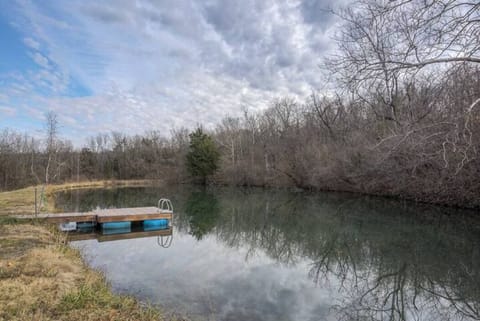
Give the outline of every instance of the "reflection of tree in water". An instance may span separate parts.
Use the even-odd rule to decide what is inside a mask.
[[[388,268],[382,265],[382,259],[375,257],[369,257],[370,265],[364,266],[360,269],[355,270],[355,261],[350,262],[344,261],[340,258],[329,267],[324,261],[316,262],[309,274],[318,282],[335,275],[341,281],[341,292],[343,297],[336,307],[340,320],[479,320],[478,288],[479,284],[478,277],[467,273],[463,270],[455,271],[456,276],[450,275],[454,270],[441,271],[447,275],[436,275],[422,270],[421,266],[405,261],[399,266],[392,266]],[[471,282],[469,289],[459,288],[456,279]],[[453,263],[451,269],[457,268]]]
[[[220,211],[217,200],[213,194],[205,190],[193,192],[185,202],[185,212],[189,220],[190,234],[192,235],[198,240],[202,239],[203,236],[208,233],[214,228],[219,217]]]
[[[138,187],[118,188],[96,189],[92,190],[88,189],[59,192],[55,196],[55,205],[57,209],[67,212],[74,211],[81,211],[83,212],[90,211],[98,207],[103,208],[139,207],[146,206],[157,206],[159,198],[168,198],[174,200],[175,196],[175,190],[164,188]]]
[[[189,231],[197,240],[210,233],[232,248],[247,248],[249,255],[255,255],[256,251],[261,251],[282,264],[293,264],[306,258],[312,262],[308,275],[320,286],[335,286],[339,282],[341,298],[335,309],[338,318],[344,320],[480,320],[480,234],[478,224],[455,214],[449,217],[429,207],[425,209],[387,200],[326,194],[317,197],[278,191],[269,191],[253,189],[217,189],[186,191],[135,189],[121,195],[118,191],[98,192],[82,198],[88,201],[82,206],[95,207],[99,198],[107,208],[111,204],[118,206],[120,200],[122,206],[144,206],[156,201],[160,195],[172,196],[175,207],[175,227],[180,231]],[[414,214],[422,211],[421,217]]]
[[[380,212],[376,222],[367,218],[355,228],[348,227],[350,220],[344,222],[342,229],[335,229],[341,233],[323,233],[325,240],[318,249],[315,261],[309,274],[316,283],[333,276],[341,280],[341,291],[343,298],[336,308],[342,320],[480,320],[479,235],[473,230],[461,228],[459,222],[442,222],[444,226],[432,226],[431,222],[427,224],[419,224],[418,220],[399,217],[388,223]]]
[[[332,196],[318,198],[286,193],[257,192],[240,194],[226,192],[218,194],[219,214],[207,224],[220,240],[232,247],[247,247],[251,256],[260,249],[281,263],[291,264],[308,257],[313,261],[309,274],[313,281],[323,286],[328,285],[328,280],[339,280],[342,299],[335,308],[338,319],[347,320],[480,320],[480,277],[478,273],[480,266],[480,235],[475,230],[459,223],[437,213],[420,218],[412,215],[416,208],[402,208],[399,203],[380,200],[370,201]]]

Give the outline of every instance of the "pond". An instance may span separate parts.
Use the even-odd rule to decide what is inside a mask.
[[[175,209],[171,244],[166,244],[163,236],[147,235],[107,242],[95,239],[71,242],[73,246],[79,248],[90,265],[103,271],[115,292],[133,295],[141,300],[158,306],[168,314],[184,316],[192,320],[480,320],[480,225],[478,213],[350,194],[326,193],[313,194],[275,190],[237,188],[205,188],[179,186],[164,188],[130,188],[71,191],[57,194],[57,206],[67,211],[83,211],[99,208],[152,206],[162,197],[171,198]]]

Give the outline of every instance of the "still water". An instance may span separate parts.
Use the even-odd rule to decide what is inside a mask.
[[[56,206],[67,211],[82,211],[100,208],[152,206],[163,196],[172,199],[175,211],[170,243],[161,236],[136,234],[134,238],[122,240],[96,239],[71,242],[80,249],[90,265],[104,271],[115,292],[133,295],[141,300],[158,306],[167,313],[195,320],[480,320],[480,223],[478,212],[470,212],[348,194],[312,194],[273,190],[228,188],[198,188],[181,186],[174,188],[129,188],[102,190],[87,190],[59,193]]]

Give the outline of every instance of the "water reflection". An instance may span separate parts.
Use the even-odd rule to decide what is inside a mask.
[[[114,287],[150,300],[200,319],[237,320],[452,320],[480,320],[480,230],[478,221],[468,213],[379,199],[337,194],[307,195],[282,191],[269,191],[250,189],[229,189],[189,190],[184,187],[177,190],[128,189],[97,192],[81,192],[79,207],[116,206],[150,206],[160,194],[173,199],[175,207],[174,227],[178,231],[174,244],[168,251],[169,265],[163,264],[165,252],[149,254],[151,244],[137,240],[117,246],[101,247],[80,243],[102,258],[92,263],[104,266]],[[149,263],[123,259],[124,264],[144,277],[127,278],[119,268],[114,256],[128,255],[129,250]],[[161,281],[166,286],[162,292],[150,286],[147,278]],[[58,197],[59,202],[72,206],[71,195],[63,194]],[[153,271],[149,265],[158,267]]]
[[[166,248],[170,247],[173,240],[173,228],[168,228],[148,229],[146,230],[140,227],[141,228],[126,229],[102,230],[99,228],[92,228],[66,233],[67,240],[71,242],[89,240],[96,240],[99,242],[106,242],[142,238],[157,237],[157,242],[159,246]]]
[[[188,218],[188,223],[190,227],[190,234],[194,236],[197,240],[201,240],[203,236],[210,232],[216,225],[217,221],[220,216],[220,209],[215,195],[206,189],[200,189],[202,190],[192,192],[185,203],[185,213]]]

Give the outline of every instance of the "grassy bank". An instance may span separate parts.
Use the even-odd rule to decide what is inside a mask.
[[[113,294],[102,274],[89,268],[82,260],[79,252],[69,247],[66,243],[65,237],[52,226],[31,222],[20,221],[10,218],[5,214],[14,213],[31,213],[34,205],[33,195],[34,187],[0,194],[0,230],[0,321],[9,320],[166,320],[158,310],[142,305],[133,298]],[[56,192],[67,189],[84,188],[100,188],[118,186],[144,186],[153,183],[148,181],[119,181],[115,182],[91,182],[49,186],[46,195],[50,200],[49,204],[53,204],[52,195]]]
[[[105,188],[122,187],[149,186],[159,184],[161,183],[157,181],[147,180],[111,180],[107,181],[89,181],[72,183],[68,183],[56,185],[48,185],[45,189],[45,197],[44,202],[45,206],[40,210],[44,211],[53,212],[55,211],[54,202],[55,193],[62,191],[76,189],[86,189]],[[38,195],[38,201],[40,198],[40,191],[42,190],[42,186],[32,186],[21,189],[0,193],[0,215],[25,214],[30,214],[34,213],[35,207],[35,188],[37,189]]]
[[[62,235],[45,226],[39,225],[12,223],[2,219],[0,225],[1,231],[0,240],[0,320],[164,320],[156,309],[141,306],[134,298],[112,294],[101,273],[89,269],[82,261],[78,251],[71,248],[63,242]]]

